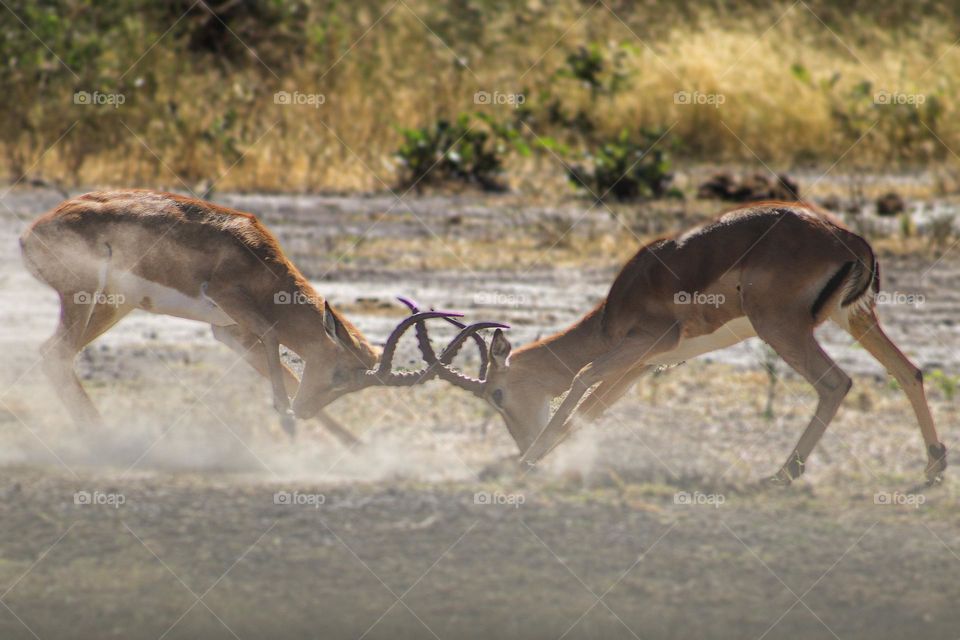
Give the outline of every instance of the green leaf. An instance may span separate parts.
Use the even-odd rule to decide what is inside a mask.
[[[791,65],[791,72],[796,79],[806,84],[812,84],[812,78],[808,69],[802,63],[795,63]]]

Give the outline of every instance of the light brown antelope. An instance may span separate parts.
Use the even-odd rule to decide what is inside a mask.
[[[356,439],[322,409],[341,395],[374,385],[409,386],[433,377],[422,372],[392,372],[392,358],[402,332],[420,320],[457,315],[449,312],[425,312],[404,319],[387,339],[382,354],[345,317],[322,298],[284,254],[274,236],[254,216],[181,195],[142,190],[89,193],[66,201],[34,222],[20,239],[24,262],[33,274],[58,292],[61,307],[59,326],[43,347],[43,368],[76,423],[101,425],[101,417],[74,372],[74,358],[87,345],[136,308],[211,324],[214,337],[235,351],[271,383],[274,405],[286,430],[293,435],[295,418],[307,419],[317,415],[342,442],[353,443]],[[281,361],[279,348],[282,343],[305,361],[301,380]]]
[[[908,397],[918,420],[928,459],[925,476],[932,482],[939,479],[946,465],[946,448],[939,440],[925,397],[920,372],[883,332],[874,308],[880,280],[878,264],[870,245],[829,214],[802,203],[763,202],[730,211],[714,222],[671,238],[648,243],[623,267],[603,302],[568,329],[514,351],[502,332],[496,331],[490,347],[490,367],[484,379],[469,378],[442,362],[439,376],[487,400],[501,414],[528,465],[537,462],[567,435],[573,412],[594,418],[629,389],[639,376],[652,367],[675,364],[758,335],[815,388],[818,395],[816,412],[784,464],[771,480],[786,485],[800,476],[810,455],[851,387],[851,379],[831,360],[815,339],[814,328],[829,318],[846,330],[893,375]],[[551,401],[565,392],[566,396],[551,418]],[[588,390],[598,384],[592,394],[577,407]]]

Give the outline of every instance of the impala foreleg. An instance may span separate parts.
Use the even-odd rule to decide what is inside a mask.
[[[546,426],[541,431],[533,441],[521,458],[521,462],[533,466],[555,447],[569,432],[568,418],[574,410],[585,393],[601,378],[594,363],[590,363],[578,372],[565,398]]]
[[[295,432],[295,421],[284,379],[284,366],[281,360],[279,351],[280,345],[275,325],[257,311],[248,293],[240,287],[234,285],[221,288],[216,288],[211,285],[204,288],[203,294],[210,299],[246,331],[251,332],[263,344],[263,355],[266,363],[267,375],[272,387],[274,407],[280,415],[282,428],[292,436]]]
[[[225,327],[216,326],[212,327],[214,337],[238,354],[263,377],[269,379],[270,373],[265,346],[255,334],[238,325],[230,325]],[[352,446],[361,442],[323,409],[316,415],[324,426],[338,441],[348,446]],[[296,376],[286,365],[282,364],[285,389],[288,397],[294,397],[299,389],[300,381]]]
[[[621,375],[612,376],[602,381],[586,399],[577,407],[577,414],[589,420],[597,419],[611,406],[627,393],[640,377],[653,368],[651,365],[640,365]]]
[[[213,335],[218,340],[239,355],[263,377],[269,379],[270,375],[265,348],[263,344],[255,334],[238,325],[231,325],[227,326],[212,326]],[[288,396],[294,397],[299,387],[300,381],[292,371],[286,365],[282,365],[285,389]]]
[[[583,396],[593,385],[606,380],[617,380],[629,376],[631,372],[641,368],[643,362],[656,354],[672,349],[679,341],[678,324],[675,323],[657,336],[652,337],[648,334],[626,338],[617,347],[583,367],[575,377],[569,391],[558,409],[549,422],[540,432],[522,457],[522,462],[533,465],[558,445],[569,432],[568,419],[576,408]]]

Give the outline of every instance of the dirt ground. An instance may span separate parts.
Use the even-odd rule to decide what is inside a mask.
[[[78,358],[78,372],[111,426],[106,433],[80,433],[71,425],[39,369],[38,346],[56,326],[56,299],[21,267],[16,239],[31,218],[62,199],[57,193],[17,189],[0,199],[0,527],[0,639],[252,638],[957,638],[960,625],[960,494],[951,468],[943,485],[922,487],[923,443],[906,399],[872,360],[841,331],[826,326],[819,335],[856,384],[799,482],[778,491],[761,486],[790,450],[816,404],[812,391],[780,363],[772,418],[763,416],[768,388],[763,349],[752,341],[646,378],[599,422],[585,426],[537,472],[523,475],[505,460],[516,452],[499,418],[475,399],[437,382],[409,390],[371,389],[337,402],[330,411],[364,441],[348,450],[308,422],[293,443],[283,435],[270,405],[268,386],[198,324],[143,314],[131,315]],[[515,345],[567,325],[603,296],[619,262],[647,236],[687,226],[717,204],[598,211],[576,201],[557,206],[486,197],[358,198],[223,195],[217,201],[260,214],[307,276],[369,336],[381,341],[403,312],[392,297],[405,294],[428,304],[467,311],[469,318],[510,321]],[[935,254],[919,245],[917,251],[881,253],[885,291],[900,293],[879,308],[889,332],[927,373],[928,394],[944,443],[956,443],[960,253]],[[403,344],[400,361],[416,366],[413,344]]]

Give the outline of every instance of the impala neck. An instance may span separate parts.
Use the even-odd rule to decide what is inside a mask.
[[[556,397],[568,390],[575,376],[581,368],[608,350],[608,345],[601,326],[603,305],[601,304],[575,324],[563,331],[520,348],[512,356],[510,360],[511,370],[523,371],[529,377],[535,379],[551,396]]]
[[[302,357],[306,357],[316,351],[317,346],[326,343],[326,331],[323,320],[323,299],[303,277],[292,277],[285,290],[298,292],[298,296],[290,296],[291,304],[283,305],[287,311],[277,325],[281,335],[281,342],[289,347]],[[357,346],[354,350],[360,361],[371,367],[375,364],[378,358],[377,350],[371,346],[363,334],[335,308],[334,312],[340,324],[356,339]]]
[[[289,347],[304,358],[313,351],[316,346],[324,341],[326,335],[323,323],[323,313],[322,308],[312,304],[300,303],[290,305],[285,314],[285,319],[278,324],[278,329],[281,335],[281,342]]]

